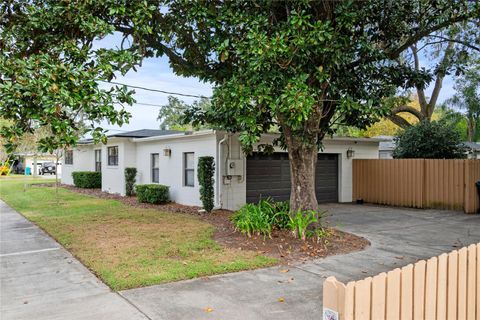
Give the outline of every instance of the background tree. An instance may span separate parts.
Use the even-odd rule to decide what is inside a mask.
[[[7,120],[13,121],[14,125],[9,127],[3,127],[2,134],[7,139],[6,150],[13,150],[16,137],[33,132],[36,127],[47,127],[53,135],[39,140],[40,147],[51,152],[65,146],[74,145],[81,135],[89,131],[95,140],[105,139],[105,130],[96,125],[98,121],[107,119],[111,124],[121,124],[128,120],[128,113],[122,109],[117,111],[114,107],[114,102],[129,103],[133,101],[130,92],[124,87],[114,87],[108,91],[99,88],[98,81],[111,80],[115,75],[115,71],[123,74],[134,66],[141,56],[131,51],[119,49],[92,49],[93,41],[97,38],[113,32],[114,26],[89,12],[92,8],[87,1],[38,1],[32,2],[27,0],[7,1],[0,3],[0,116]],[[88,124],[87,130],[83,130],[82,124]]]
[[[454,87],[456,91],[454,96],[445,102],[448,106],[456,107],[464,112],[467,125],[467,141],[473,142],[477,134],[477,129],[480,116],[480,63],[477,63],[474,67],[470,68],[466,73],[458,78]]]
[[[418,110],[407,105],[401,105],[393,108],[389,117],[391,121],[403,128],[408,128],[413,124],[405,116],[406,112],[417,118],[418,121],[426,120],[431,121],[435,110],[445,77],[451,74],[459,75],[463,73],[466,67],[478,62],[473,57],[477,56],[480,51],[480,37],[478,34],[478,25],[473,22],[467,22],[463,21],[452,25],[448,28],[442,29],[427,36],[410,46],[409,50],[402,55],[404,63],[408,64],[416,70],[420,71],[426,67],[421,58],[427,59],[427,64],[432,65],[429,71],[432,77],[433,87],[430,98],[426,96],[425,85],[421,83],[416,83],[414,87],[421,108]]]
[[[168,104],[162,106],[159,112],[157,119],[160,123],[160,129],[165,130],[177,130],[182,131],[193,130],[197,130],[206,126],[197,126],[195,127],[190,123],[184,119],[184,115],[185,111],[192,107],[197,108],[200,110],[205,110],[210,107],[210,102],[208,98],[202,98],[196,101],[191,105],[188,104],[176,97],[170,96],[168,98]]]
[[[97,120],[107,119],[116,125],[128,121],[128,114],[114,109],[113,102],[132,103],[131,94],[124,88],[115,88],[110,92],[99,89],[97,81],[113,79],[115,72],[124,73],[138,66],[142,58],[166,55],[174,71],[181,76],[195,76],[214,85],[213,106],[207,111],[194,107],[187,113],[196,123],[206,121],[229,131],[238,132],[246,151],[252,151],[262,133],[269,131],[272,126],[278,126],[281,136],[277,142],[289,151],[292,182],[291,209],[317,209],[314,180],[318,149],[325,135],[332,133],[335,124],[353,125],[364,128],[387,114],[383,101],[399,90],[415,86],[424,87],[432,79],[428,70],[418,70],[401,62],[400,57],[403,52],[426,37],[460,22],[478,22],[478,3],[470,1],[431,0],[369,1],[225,1],[213,0],[191,2],[174,0],[148,1],[143,0],[94,2],[39,0],[10,0],[0,4],[0,47],[2,51],[0,63],[0,115],[17,123],[16,130],[3,132],[7,135],[17,135],[30,130],[31,119],[50,126],[54,134],[60,136],[63,144],[75,143],[77,118],[85,119],[97,141],[104,136],[104,130],[94,125]],[[115,49],[94,49],[93,41],[115,31],[121,33],[124,41]]]
[[[396,147],[393,153],[393,158],[417,158],[440,159],[445,159],[466,158],[467,149],[463,146],[460,134],[453,125],[440,121],[430,121],[424,120],[404,131],[395,139]]]

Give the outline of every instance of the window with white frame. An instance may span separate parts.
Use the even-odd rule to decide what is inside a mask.
[[[183,163],[184,167],[184,186],[194,187],[194,153],[192,152],[186,152],[188,153],[184,153],[184,159]]]
[[[151,179],[152,183],[159,183],[159,155],[158,153],[154,153],[152,154],[151,155]]]
[[[101,149],[97,149],[99,150],[95,150],[95,171],[100,172],[101,172]]]
[[[108,165],[111,166],[118,166],[118,146],[112,146],[107,148],[108,158]]]
[[[73,165],[73,150],[65,150],[64,160],[64,164],[69,165]]]

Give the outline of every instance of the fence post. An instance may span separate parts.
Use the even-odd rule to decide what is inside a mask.
[[[323,320],[337,320],[344,319],[343,315],[344,311],[345,301],[345,286],[342,282],[337,281],[335,277],[328,277],[325,281],[323,287]]]

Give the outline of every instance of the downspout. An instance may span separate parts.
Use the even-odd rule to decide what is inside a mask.
[[[221,209],[222,207],[222,195],[221,180],[220,182],[222,175],[222,163],[221,159],[223,154],[223,150],[222,145],[227,141],[228,135],[226,134],[225,133],[223,139],[218,142],[217,151],[217,157],[216,161],[217,165],[217,170],[216,189],[217,201],[216,206],[212,209]]]

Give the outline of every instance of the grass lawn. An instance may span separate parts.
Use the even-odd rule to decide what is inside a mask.
[[[268,266],[276,263],[275,259],[260,255],[256,252],[221,247],[212,239],[213,227],[209,224],[189,215],[128,207],[115,200],[101,199],[79,194],[60,188],[58,202],[55,196],[55,188],[47,187],[25,187],[26,183],[44,183],[50,180],[29,178],[21,179],[10,179],[0,178],[0,198],[51,235],[64,246],[114,290],[119,290],[203,276]]]

